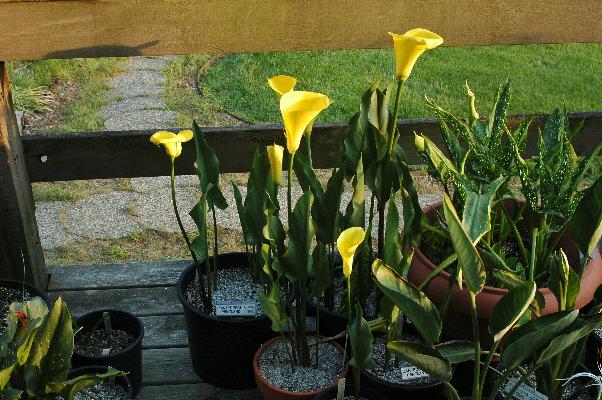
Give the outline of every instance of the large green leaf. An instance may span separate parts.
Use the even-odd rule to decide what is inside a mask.
[[[270,166],[269,161],[265,153],[260,153],[257,149],[252,161],[252,165],[247,184],[247,194],[244,203],[244,217],[248,226],[249,234],[252,240],[249,244],[259,244],[263,242],[263,228],[266,224],[264,210],[264,205],[266,202],[267,193],[266,189],[268,180],[270,176]]]
[[[602,176],[600,176],[593,185],[585,194],[579,203],[572,218],[571,225],[572,236],[581,252],[587,256],[591,255],[595,247],[602,236]]]
[[[207,221],[207,192],[203,192],[199,200],[189,213],[198,229],[198,236],[192,240],[191,247],[197,257],[199,262],[205,261],[208,257]],[[208,184],[208,188],[211,190],[212,184]]]
[[[400,235],[400,218],[395,199],[395,194],[390,195],[392,199],[388,204],[387,218],[385,224],[385,238],[383,256],[383,261],[386,265],[390,266],[399,274],[403,277],[403,273],[401,269],[401,262],[403,257],[402,252],[403,248]]]
[[[204,133],[200,128],[196,122],[193,122],[193,134],[195,142],[196,152],[196,161],[195,163],[202,193],[207,193],[207,199],[210,209],[214,205],[223,210],[228,206],[227,202],[220,189],[219,182],[219,161],[214,151],[207,143],[205,139]],[[208,184],[212,184],[211,188]]]
[[[329,263],[327,250],[325,244],[321,242],[318,242],[312,253],[312,262],[310,268],[310,274],[313,278],[312,287],[312,294],[317,298],[321,298],[324,296],[326,289],[332,286],[333,282],[329,269]]]
[[[588,336],[592,332],[597,329],[602,328],[602,315],[598,315],[596,318],[586,320],[584,319],[578,319],[566,330],[552,339],[548,345],[541,352],[536,362],[536,365],[540,365],[555,356],[559,354],[568,348],[574,345],[580,340]]]
[[[452,368],[449,360],[432,347],[420,343],[404,341],[393,341],[388,343],[387,348],[393,353],[404,360],[427,373],[431,376],[445,382],[450,382],[452,375]]]
[[[316,238],[323,243],[334,243],[338,237],[340,213],[341,198],[343,190],[343,183],[345,172],[342,168],[332,173],[327,185],[327,187],[322,198],[316,200],[313,207],[312,212],[313,217],[316,222]]]
[[[261,293],[259,295],[259,301],[263,312],[272,321],[272,330],[275,332],[281,332],[283,327],[287,324],[288,317],[281,302],[280,290],[278,286],[275,282],[272,282],[271,289],[267,294]]]
[[[316,199],[320,199],[324,196],[324,192],[320,183],[316,176],[314,171],[303,157],[298,151],[295,156],[293,165],[295,176],[297,177],[299,184],[304,192],[311,191]]]
[[[501,176],[489,184],[482,187],[477,191],[470,190],[470,188],[466,186],[466,199],[463,210],[462,223],[470,238],[474,244],[478,243],[484,234],[490,231],[491,227],[491,210],[493,201],[498,190],[505,181],[504,177]]]
[[[288,247],[283,257],[287,278],[292,282],[307,278],[311,261],[311,253],[312,241],[315,229],[311,216],[311,209],[314,197],[309,190],[301,196],[296,204],[289,221],[288,242]]]
[[[472,342],[459,340],[455,340],[436,345],[435,348],[440,354],[450,361],[450,363],[454,364],[472,360],[474,359],[475,353],[474,345]]]
[[[363,165],[363,161],[360,155],[360,157],[356,169],[355,175],[353,179],[353,194],[350,202],[348,203],[345,216],[345,227],[350,227],[355,226],[364,227],[365,223],[365,186]]]
[[[254,244],[254,237],[249,226],[246,216],[245,208],[243,202],[242,195],[238,186],[233,182],[232,183],[233,193],[241,227],[245,244]]]
[[[77,393],[96,384],[97,383],[106,381],[110,378],[127,375],[126,373],[115,369],[109,366],[106,373],[90,374],[82,375],[65,382],[65,386],[60,393],[65,400],[72,400]]]
[[[516,368],[530,358],[531,355],[545,345],[574,322],[580,313],[576,310],[574,311],[565,311],[546,315],[532,320],[510,333],[504,344],[504,349],[501,355],[503,365],[510,369]]]
[[[444,213],[448,226],[449,232],[453,246],[458,257],[458,262],[467,285],[468,289],[475,294],[481,292],[486,280],[486,271],[480,256],[458,217],[452,202],[448,196],[445,196],[443,203]]]
[[[441,331],[441,320],[436,307],[428,298],[426,295],[419,290],[411,283],[398,274],[393,269],[377,259],[372,266],[372,272],[376,283],[385,296],[386,296],[412,321],[414,326],[423,338],[427,344],[432,344],[438,342]]]
[[[494,342],[499,342],[502,338],[516,323],[527,310],[529,306],[535,297],[536,291],[536,286],[534,282],[527,282],[510,290],[494,307],[489,323],[489,331],[493,338]]]
[[[350,340],[352,356],[348,364],[355,368],[370,368],[373,366],[372,361],[371,354],[373,346],[372,343],[373,339],[371,330],[369,325],[362,315],[362,309],[358,302],[355,306],[355,315],[348,325],[348,332]]]
[[[7,388],[8,389],[4,389],[0,390],[0,400],[18,400],[20,399],[23,392],[19,390],[15,389]]]
[[[458,173],[455,166],[433,142],[427,136],[415,134],[415,138],[414,142],[417,153],[430,164],[431,172],[436,173],[437,179],[446,185],[451,175],[457,175]]]

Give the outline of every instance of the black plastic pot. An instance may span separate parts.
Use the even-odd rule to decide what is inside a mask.
[[[69,372],[68,379],[72,379],[79,376],[87,374],[93,374],[106,373],[108,369],[106,366],[92,365],[93,366],[88,366],[76,368],[73,369]],[[127,376],[120,376],[115,378],[115,383],[120,386],[124,389],[127,395],[128,399],[132,399],[135,397],[132,383],[129,377]]]
[[[316,317],[319,310],[319,334],[323,336],[330,337],[334,336],[346,330],[348,321],[346,316],[340,314],[329,310],[323,306],[315,304],[313,301],[307,301],[307,314],[310,316]],[[337,342],[344,343],[345,339],[344,337]]]
[[[185,295],[186,288],[195,277],[196,268],[193,264],[183,271],[176,286],[177,294],[183,307],[187,330],[189,346],[194,370],[204,382],[223,388],[238,389],[250,388],[255,386],[252,363],[255,352],[265,342],[274,336],[269,318],[265,316],[249,318],[228,318],[212,316],[194,307],[187,299]],[[242,266],[249,267],[248,260],[246,253],[227,253],[219,256],[219,268],[223,269]]]
[[[361,395],[369,400],[387,400],[387,397],[383,396],[376,390],[362,386],[360,390]],[[316,400],[329,400],[336,399],[337,393],[337,388],[332,388],[322,392],[313,398]],[[352,396],[356,393],[353,385],[346,385],[345,390],[345,396]],[[426,398],[422,400],[427,400]]]
[[[390,400],[396,400],[400,399],[409,400],[445,400],[447,399],[445,386],[441,382],[437,381],[427,384],[419,384],[410,382],[406,383],[390,383],[364,371],[361,371],[361,385],[375,390],[379,392],[386,398]]]
[[[87,332],[92,328],[103,329],[102,320],[103,312],[109,312],[111,323],[111,327],[128,333],[137,339],[126,348],[120,351],[104,356],[96,356],[74,352],[72,356],[72,363],[73,367],[96,366],[109,366],[122,371],[127,372],[133,388],[134,395],[138,395],[142,382],[142,340],[144,336],[144,326],[141,320],[129,312],[118,310],[105,309],[103,310],[97,310],[86,314],[77,319],[76,323],[82,330],[82,332]]]
[[[51,304],[47,295],[34,286],[27,283],[11,280],[0,280],[0,287],[12,288],[20,290],[24,287],[26,292],[27,292],[31,295],[39,297],[43,299],[50,309]]]
[[[592,332],[588,338],[586,351],[585,358],[586,367],[593,373],[597,375],[602,375],[602,337],[595,332]]]

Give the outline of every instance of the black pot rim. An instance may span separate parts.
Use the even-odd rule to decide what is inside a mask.
[[[184,291],[184,281],[190,273],[196,266],[193,261],[180,275],[176,287],[177,295],[183,307],[187,308],[191,313],[201,318],[217,321],[222,323],[235,325],[244,322],[263,319],[269,318],[264,314],[254,317],[245,317],[233,319],[234,318],[224,318],[208,314],[194,307],[186,298]],[[223,253],[218,255],[217,257],[239,255],[244,255],[246,258],[246,253],[240,252],[230,252],[228,253]]]
[[[69,376],[73,375],[76,377],[82,375],[76,373],[82,372],[87,373],[86,370],[95,369],[99,370],[108,371],[108,367],[99,365],[89,365],[73,368],[69,371]],[[127,374],[119,377],[117,377],[124,380],[127,384],[127,388],[125,388],[128,399],[134,399],[134,391],[132,382]]]
[[[47,294],[36,287],[26,282],[16,280],[6,279],[0,279],[0,286],[5,287],[3,284],[8,284],[12,286],[25,286],[25,287],[29,293],[42,298],[50,309],[51,304]]]
[[[92,355],[85,353],[76,352],[74,348],[73,354],[95,360],[100,361],[107,361],[114,357],[128,352],[135,348],[143,339],[145,332],[144,325],[138,317],[132,313],[127,311],[115,309],[106,308],[104,309],[100,309],[94,310],[83,315],[78,318],[76,322],[78,322],[85,316],[92,314],[100,313],[105,312],[117,312],[127,316],[135,320],[138,325],[140,329],[140,333],[134,342],[129,345],[125,348],[116,352],[102,356]]]
[[[406,384],[400,383],[395,383],[384,380],[376,375],[369,372],[364,368],[361,370],[361,374],[367,377],[376,381],[379,385],[383,386],[387,386],[394,387],[402,389],[429,389],[437,387],[442,385],[443,383],[435,378],[432,378],[436,380],[432,383],[426,384],[414,384],[410,383]]]

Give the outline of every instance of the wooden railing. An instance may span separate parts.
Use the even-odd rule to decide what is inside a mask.
[[[391,47],[387,31],[401,32],[417,26],[426,27],[442,35],[450,46],[470,45],[593,42],[602,42],[602,2],[589,0],[431,0],[138,0],[0,0],[0,60],[26,60],[58,58],[240,52],[247,51],[312,50]],[[164,158],[148,144],[149,131],[112,132],[19,136],[5,65],[0,61],[0,278],[21,278],[25,262],[26,280],[44,287],[47,277],[35,217],[30,181],[42,181],[149,176],[164,174]],[[234,128],[207,128],[209,142],[218,152],[224,172],[247,171],[254,147],[282,141],[282,126],[246,126]],[[335,160],[345,124],[330,124],[317,127],[313,137],[315,163],[318,168],[329,168]],[[585,129],[576,142],[577,151],[582,154],[592,150],[602,137],[602,113],[572,114],[572,121],[585,120]],[[410,149],[412,131],[429,134],[436,142],[441,140],[436,124],[431,120],[399,121],[402,146]],[[185,150],[177,173],[192,173],[192,154]],[[412,151],[408,151],[412,162],[416,162]],[[535,121],[540,125],[543,117]]]

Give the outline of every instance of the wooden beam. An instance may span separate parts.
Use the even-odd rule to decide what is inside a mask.
[[[112,132],[48,134],[28,135],[23,137],[27,167],[32,181],[60,181],[69,180],[160,176],[167,174],[169,160],[162,149],[157,149],[149,143],[149,137],[155,131],[118,131]],[[220,128],[204,128],[207,140],[219,156],[221,172],[248,172],[254,149],[274,143],[284,144],[283,130],[281,126],[258,125]],[[315,168],[332,168],[338,158],[342,134],[346,128],[346,124],[323,124],[315,126],[312,136],[313,159]],[[441,135],[437,123],[430,119],[400,121],[398,125],[401,134],[400,143],[406,152],[409,162],[413,164],[423,163],[413,149],[413,132],[427,134],[434,142],[443,147]],[[585,120],[583,131],[572,141],[578,154],[590,154],[602,137],[602,112],[596,113],[576,113],[569,115],[573,124]],[[195,154],[193,145],[186,144],[182,154],[176,161],[176,174],[196,174],[193,165]],[[542,126],[546,116],[536,116],[532,125],[528,149],[532,154],[536,148],[536,128]],[[526,117],[516,116],[509,119],[510,125],[515,125]]]
[[[47,280],[46,270],[35,217],[33,198],[19,131],[13,105],[5,62],[0,61],[0,279],[24,280],[31,283],[45,291]]]
[[[208,53],[391,47],[387,31],[402,33],[414,27],[428,28],[442,35],[448,45],[475,45],[586,42],[602,42],[602,2],[589,0],[536,0],[361,0],[130,0],[41,0],[37,1],[0,0],[0,53],[5,60],[22,60],[60,58]]]

